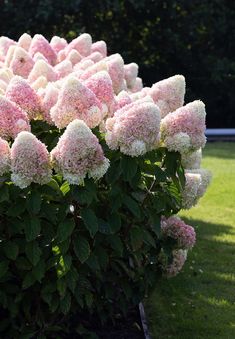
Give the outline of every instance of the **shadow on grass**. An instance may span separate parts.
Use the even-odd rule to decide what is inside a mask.
[[[235,142],[209,142],[203,151],[203,155],[210,157],[222,158],[227,159],[235,159]]]
[[[178,338],[182,339],[195,338],[235,338],[235,290],[234,286],[235,282],[235,230],[232,226],[219,224],[215,225],[198,220],[188,220],[184,218],[185,221],[197,227],[197,236],[198,240],[196,246],[189,254],[187,262],[182,272],[173,279],[163,280],[156,287],[146,304],[146,308],[153,339],[162,338]]]

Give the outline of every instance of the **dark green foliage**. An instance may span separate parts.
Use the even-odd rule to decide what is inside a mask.
[[[160,229],[160,219],[162,215],[168,216],[177,212],[181,206],[181,191],[184,185],[184,175],[179,154],[168,152],[164,147],[133,159],[120,153],[107,150],[105,155],[109,157],[111,165],[105,176],[99,182],[86,178],[83,186],[70,185],[58,174],[46,185],[33,184],[22,190],[13,185],[9,177],[2,177],[0,185],[0,337],[5,338],[59,338],[71,333],[70,323],[72,316],[77,317],[76,327],[71,331],[79,333],[86,328],[89,317],[94,316],[102,323],[111,318],[114,322],[117,314],[125,314],[130,306],[138,304],[151,289],[161,275],[161,265],[159,261],[159,252],[163,249],[170,256],[175,244],[161,238]],[[50,149],[51,141],[48,125],[35,122],[33,128]],[[97,132],[100,142],[104,143],[102,135]]]
[[[70,40],[82,32],[89,32],[95,41],[103,38],[107,43],[109,53],[121,52],[126,63],[137,62],[140,66],[140,74],[144,81],[148,85],[175,74],[182,74],[186,77],[187,85],[187,92],[186,101],[191,101],[197,98],[202,99],[206,104],[208,114],[207,123],[208,127],[235,127],[234,109],[235,105],[234,93],[235,83],[235,64],[234,59],[235,47],[234,43],[235,29],[234,23],[235,13],[235,2],[230,0],[196,0],[192,1],[182,0],[173,1],[169,0],[162,1],[152,0],[141,1],[125,0],[116,1],[106,0],[74,0],[70,1],[64,0],[57,1],[47,0],[2,0],[0,15],[0,33],[16,39],[26,31],[32,34],[39,33],[43,34],[49,39],[54,35],[60,35]]]

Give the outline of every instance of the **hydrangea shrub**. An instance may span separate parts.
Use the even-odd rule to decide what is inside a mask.
[[[149,292],[159,277],[172,277],[180,271],[196,239],[195,230],[176,215],[181,209],[193,207],[203,195],[210,181],[210,173],[204,169],[200,169],[201,149],[205,144],[205,105],[199,100],[184,105],[185,79],[181,74],[158,82],[150,88],[144,87],[138,75],[138,65],[134,63],[125,65],[120,53],[107,56],[107,47],[104,41],[92,42],[90,34],[83,34],[70,42],[55,35],[49,43],[42,35],[37,34],[33,37],[23,34],[17,42],[5,37],[0,37],[0,240],[0,337],[62,337],[70,332],[70,321],[77,318],[74,330],[81,334],[93,315],[102,322],[110,318],[114,320],[117,314],[127,312],[128,308],[139,303]]]

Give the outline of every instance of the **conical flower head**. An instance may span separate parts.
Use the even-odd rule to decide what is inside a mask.
[[[50,113],[51,108],[55,105],[58,99],[59,93],[59,89],[54,86],[53,84],[49,83],[45,89],[42,91],[44,91],[44,95],[42,99],[42,114],[43,120],[47,122],[52,125],[53,123]]]
[[[9,46],[16,45],[16,42],[13,40],[7,37],[3,36],[1,36],[0,39],[0,60],[5,60],[5,57],[7,53],[9,48],[11,47]]]
[[[53,50],[57,53],[58,53],[62,50],[68,45],[67,41],[63,38],[61,38],[57,36],[53,36],[50,42],[50,44]]]
[[[139,77],[137,77],[133,86],[130,91],[133,93],[135,93],[142,90],[143,88],[143,82],[141,78]]]
[[[96,180],[102,177],[108,169],[109,163],[108,159],[104,157],[103,151],[96,136],[92,132],[82,120],[76,119],[68,125],[63,135],[61,136],[57,145],[51,152],[51,157],[53,166],[57,172],[62,174],[64,178],[71,184],[82,185],[86,176],[92,177]]]
[[[106,61],[102,60],[94,64],[92,61],[93,60],[85,60],[84,63],[86,65],[90,64],[89,67],[84,68],[83,66],[81,69],[85,69],[85,70],[81,76],[80,79],[82,80],[86,80],[90,77],[96,73],[100,71],[108,71],[108,67]],[[83,62],[81,62],[75,66],[75,70],[79,69],[80,68],[80,64],[83,64]]]
[[[98,52],[102,54],[104,58],[105,57],[107,56],[107,46],[105,42],[106,41],[101,41],[103,40],[99,41],[98,41],[92,44],[91,51],[94,52]]]
[[[153,85],[149,92],[149,94],[153,99],[160,109],[162,119],[169,113],[174,111],[180,107],[184,104],[185,88],[185,78],[181,75],[176,75],[174,76],[160,81]]]
[[[99,99],[103,106],[107,106],[103,108],[103,112],[108,112],[114,101],[114,94],[112,85],[112,81],[107,71],[102,71],[95,74],[89,78],[84,83],[96,96]]]
[[[73,69],[73,65],[72,65],[71,61],[67,60],[65,60],[59,63],[54,67],[54,71],[57,73],[58,79],[59,79],[63,78],[71,73],[72,73]]]
[[[39,52],[44,55],[50,64],[53,65],[56,63],[57,56],[55,52],[47,40],[42,35],[38,34],[36,34],[33,38],[29,49],[29,53],[31,56],[32,57],[38,52]]]
[[[61,89],[57,103],[51,110],[51,117],[55,124],[59,128],[64,128],[71,122],[75,119],[80,119],[86,122],[86,123],[90,128],[94,128],[100,124],[102,117],[101,109],[101,105],[95,94],[91,91],[74,77],[70,76],[66,81]]]
[[[7,141],[6,141],[1,138],[0,139],[0,176],[1,176],[5,173],[9,172],[10,168],[10,148]]]
[[[185,106],[179,108],[175,111],[167,115],[161,122],[161,133],[162,140],[166,147],[171,151],[177,151],[181,153],[185,153],[197,150],[204,146],[206,141],[205,132],[205,118],[206,114],[205,110],[205,106],[203,102],[199,100],[190,103]]]
[[[2,96],[0,96],[0,135],[3,139],[15,138],[19,132],[24,131],[29,131],[30,127],[28,117],[25,111],[24,111],[18,106],[17,105],[6,98]]]
[[[110,56],[105,59],[106,62],[108,67],[108,72],[112,80],[114,92],[117,94],[122,90],[125,88],[123,88],[124,84],[124,62],[120,54],[115,54]]]
[[[92,39],[90,35],[86,33],[82,34],[78,37],[72,40],[66,48],[66,55],[68,55],[70,51],[74,49],[78,51],[82,56],[87,56],[91,53]]]
[[[48,81],[52,82],[57,80],[58,77],[52,66],[43,60],[42,59],[37,61],[36,61],[34,66],[29,75],[28,79],[30,83],[31,83],[37,80],[40,76],[44,76],[47,80]]]
[[[29,49],[32,41],[32,37],[29,34],[25,33],[22,35],[21,35],[18,41],[18,46],[19,46],[26,50],[27,52]]]
[[[6,95],[5,93],[6,97],[7,98],[18,105],[28,114],[29,118],[30,119],[34,119],[38,117],[40,113],[41,108],[40,106],[40,102],[39,98],[37,94],[32,87],[28,84],[26,80],[19,76],[14,76],[16,77],[12,78],[7,88]]]
[[[118,149],[119,147],[122,153],[132,156],[138,156],[142,155],[158,146],[160,126],[160,113],[158,107],[152,102],[146,102],[146,98],[125,106],[115,112],[113,117],[106,120],[106,130],[107,130],[105,138],[108,145],[111,149]]]
[[[73,49],[73,51],[72,49],[66,57],[66,60],[69,60],[72,64],[73,66],[77,64],[82,60],[82,56],[81,55],[78,51]]]
[[[185,187],[182,193],[182,205],[184,209],[189,209],[191,208],[198,203],[199,199],[203,196],[211,180],[211,172],[207,170],[203,169],[198,169],[196,170],[186,170],[185,173],[186,182]]]
[[[23,48],[17,46],[14,50],[14,53],[9,66],[12,70],[15,75],[19,75],[25,78],[27,78],[32,69],[34,65],[34,61],[29,55]]]
[[[128,88],[132,88],[135,84],[138,73],[138,65],[135,63],[129,63],[131,64],[124,65],[124,75],[127,85]]]
[[[45,145],[40,141],[32,133],[26,132],[19,133],[14,142],[11,149],[11,169],[12,173],[11,178],[14,184],[20,187],[20,188],[24,188],[28,186],[32,183],[44,184],[49,182],[51,179],[51,172],[49,154],[47,150]]]

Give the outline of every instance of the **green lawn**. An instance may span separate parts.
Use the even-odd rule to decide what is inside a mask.
[[[190,224],[196,227],[197,235],[197,243],[194,248],[189,254],[185,267],[177,277],[167,280],[162,280],[160,285],[156,286],[155,290],[146,305],[146,310],[153,339],[162,338],[176,338],[180,339],[195,338],[235,338],[235,143],[209,143],[204,151],[203,167],[210,169],[213,174],[213,180],[207,192],[198,205],[189,211],[182,212],[181,216]]]

